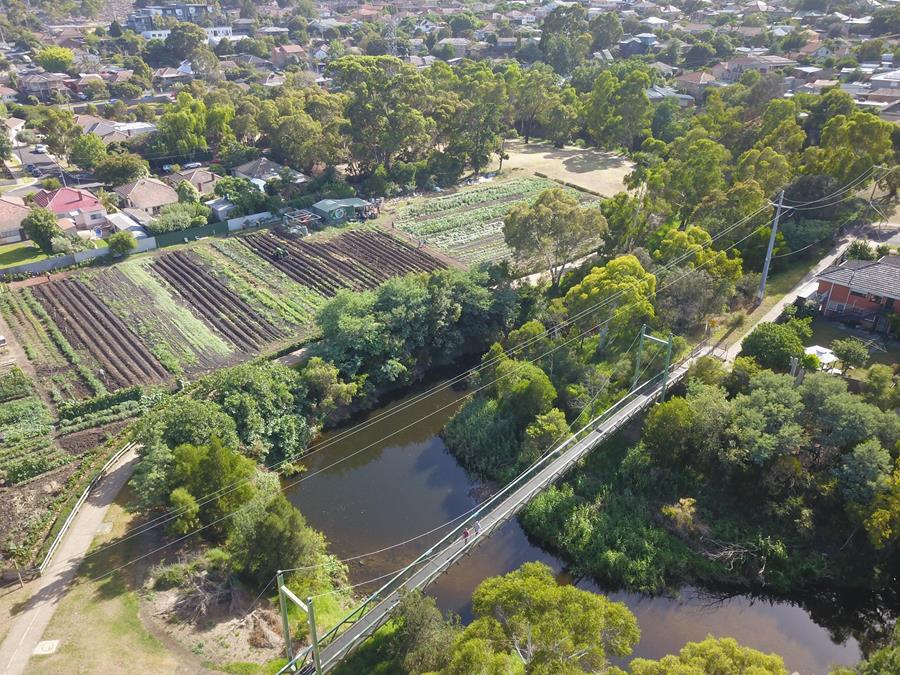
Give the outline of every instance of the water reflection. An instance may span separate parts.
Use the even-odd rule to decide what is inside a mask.
[[[654,659],[677,651],[685,642],[704,639],[707,635],[731,635],[748,646],[783,655],[789,668],[804,673],[826,674],[831,664],[852,664],[860,658],[860,644],[878,638],[896,613],[884,610],[886,599],[857,597],[852,601],[837,594],[819,594],[799,604],[783,600],[775,601],[744,595],[716,594],[686,587],[677,598],[655,597],[602,589],[588,579],[572,579],[556,557],[530,542],[517,521],[510,521],[433,584],[429,590],[443,609],[458,612],[466,621],[471,617],[471,592],[485,577],[505,573],[528,561],[541,560],[558,572],[561,581],[607,595],[628,605],[637,617],[644,635],[634,654]],[[311,473],[324,468],[323,472],[289,490],[287,494],[313,526],[325,533],[336,556],[344,558],[379,549],[414,537],[469,510],[485,495],[449,454],[438,434],[461,394],[448,390],[408,406],[396,415],[376,421],[360,433],[342,438],[305,461]],[[350,580],[360,582],[401,568],[442,534],[436,533],[393,549],[366,557],[349,565]],[[381,442],[382,437],[414,421],[415,425]],[[419,422],[415,421],[450,404],[448,408]],[[409,398],[387,406],[399,410]],[[369,443],[374,446],[358,454],[353,454]],[[324,440],[337,438],[333,432]]]

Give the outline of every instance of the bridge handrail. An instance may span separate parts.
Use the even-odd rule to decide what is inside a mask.
[[[408,573],[423,562],[429,562],[441,553],[435,553],[436,547],[459,540],[459,533],[471,523],[479,519],[502,496],[528,481],[537,470],[550,460],[557,458],[562,450],[592,431],[607,418],[614,414],[622,405],[659,378],[661,372],[650,377],[638,386],[632,389],[545,454],[499,490],[487,500],[475,511],[442,538],[433,544],[379,588],[319,638],[319,648],[324,649],[338,637],[338,633],[343,626],[354,623],[365,614],[367,609],[382,600],[383,594],[390,589],[389,595],[397,588],[391,589],[399,581],[401,586]],[[670,384],[673,384],[685,374],[676,374],[680,368],[691,361],[710,352],[707,337],[682,359],[671,366]],[[293,666],[304,665],[311,654],[311,647],[307,647],[282,668],[279,673],[285,672]],[[528,495],[543,489],[545,481]],[[547,478],[551,483],[559,473],[555,473]]]

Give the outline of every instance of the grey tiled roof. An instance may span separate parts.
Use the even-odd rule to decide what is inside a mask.
[[[835,283],[849,288],[854,291],[896,299],[900,299],[900,256],[889,256],[877,261],[869,261],[849,260],[840,265],[827,268],[817,276],[819,280]]]

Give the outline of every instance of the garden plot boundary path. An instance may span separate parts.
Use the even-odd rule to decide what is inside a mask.
[[[0,647],[0,673],[7,675],[20,675],[27,668],[31,655],[40,641],[55,612],[58,605],[64,596],[93,540],[104,520],[107,510],[130,477],[138,459],[138,447],[134,446],[125,453],[114,466],[109,469],[106,476],[94,489],[74,519],[66,535],[61,542],[51,565],[46,574],[35,579],[32,595],[19,615],[13,619],[9,631]]]

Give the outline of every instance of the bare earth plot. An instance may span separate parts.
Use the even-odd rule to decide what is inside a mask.
[[[505,142],[505,150],[509,157],[503,164],[504,168],[521,169],[530,173],[541,173],[555,180],[572,184],[586,190],[596,192],[604,196],[610,196],[625,189],[624,178],[632,169],[633,163],[625,157],[614,153],[601,151],[596,149],[568,146],[561,149],[553,147],[551,143],[532,141],[527,145],[519,139]]]

